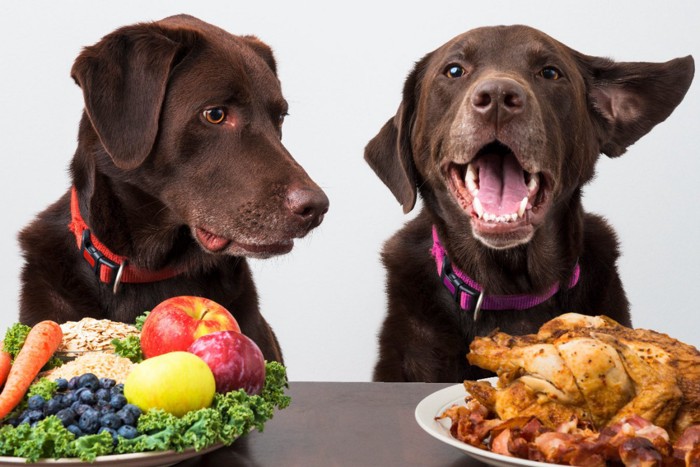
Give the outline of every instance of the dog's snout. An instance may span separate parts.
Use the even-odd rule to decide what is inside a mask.
[[[507,122],[511,119],[525,110],[527,98],[526,93],[522,86],[512,79],[504,78],[491,78],[479,83],[474,90],[471,99],[472,108],[485,119],[489,122],[500,125]]]
[[[315,227],[321,223],[324,214],[328,211],[329,205],[329,200],[323,191],[319,189],[293,187],[289,189],[286,199],[287,206],[291,213],[305,223],[308,223],[310,229]]]

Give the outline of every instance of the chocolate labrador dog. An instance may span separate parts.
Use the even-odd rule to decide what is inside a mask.
[[[321,222],[329,204],[327,197],[281,144],[282,124],[288,109],[276,73],[276,63],[270,48],[254,36],[235,36],[195,18],[185,15],[120,28],[81,53],[72,67],[72,76],[83,92],[85,108],[80,125],[77,150],[71,163],[72,188],[21,232],[19,238],[26,262],[22,272],[20,321],[30,325],[46,318],[61,322],[89,316],[127,322],[167,298],[179,295],[205,296],[223,305],[237,318],[242,331],[257,343],[267,360],[283,359],[276,337],[258,309],[258,299],[246,257],[265,258],[291,251],[294,238],[302,237]]]
[[[413,209],[418,192],[424,204],[420,213],[386,243],[381,257],[388,272],[388,312],[379,337],[380,354],[373,377],[381,381],[460,381],[488,375],[468,365],[465,356],[472,338],[499,330],[512,334],[534,333],[541,324],[564,312],[606,314],[624,325],[631,325],[627,301],[617,270],[618,246],[614,231],[601,217],[584,212],[581,200],[583,186],[591,180],[600,152],[614,158],[670,115],[688,90],[695,70],[691,56],[662,63],[619,63],[606,59],[584,55],[527,26],[484,27],[462,34],[421,59],[406,80],[400,109],[366,146],[365,159],[407,212]]]

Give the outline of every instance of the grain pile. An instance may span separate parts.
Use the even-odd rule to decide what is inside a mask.
[[[70,321],[60,325],[64,335],[63,340],[57,351],[66,353],[88,351],[97,351],[113,353],[114,349],[111,343],[113,339],[123,339],[130,335],[138,335],[139,331],[135,326],[128,324],[104,319],[100,320],[92,318],[84,318],[79,321]]]
[[[57,350],[56,356],[68,361],[61,366],[42,373],[38,376],[51,379],[64,378],[68,380],[75,376],[79,376],[86,373],[92,373],[101,378],[109,378],[119,382],[123,382],[134,365],[129,359],[115,355],[112,343],[114,339],[124,339],[131,335],[139,336],[139,331],[134,325],[103,319],[98,319],[86,317],[78,321],[69,321],[60,325],[63,332],[63,339]]]
[[[73,377],[88,373],[93,373],[99,378],[108,378],[113,379],[118,383],[123,383],[134,365],[129,359],[109,353],[96,351],[86,353],[66,363],[61,366],[40,374],[41,377],[45,377],[54,380],[60,378],[64,378],[69,381]]]

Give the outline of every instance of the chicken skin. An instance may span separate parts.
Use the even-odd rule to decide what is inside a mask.
[[[558,317],[544,324],[536,335],[512,336],[499,332],[473,340],[467,358],[469,363],[494,372],[499,376],[498,389],[485,382],[465,381],[465,387],[476,399],[504,419],[520,416],[535,416],[548,426],[554,427],[575,417],[599,429],[631,415],[640,416],[667,430],[673,440],[689,426],[700,423],[700,353],[696,348],[654,331],[627,328],[604,316],[594,317],[570,313]]]

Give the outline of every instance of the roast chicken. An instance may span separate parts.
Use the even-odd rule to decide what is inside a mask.
[[[495,387],[485,381],[465,381],[465,387],[476,399],[504,420],[520,416],[535,416],[546,425],[555,427],[574,418],[600,429],[633,414],[667,430],[672,440],[680,436],[687,427],[700,423],[700,352],[694,347],[655,331],[627,328],[604,316],[588,316],[570,313],[558,317],[544,324],[536,335],[513,336],[498,332],[473,340],[467,358],[470,363],[498,374],[498,383]]]

